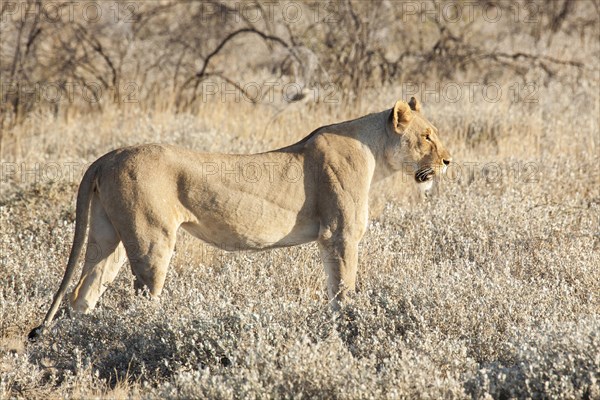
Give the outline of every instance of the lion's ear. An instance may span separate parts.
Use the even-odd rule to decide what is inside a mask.
[[[411,121],[413,117],[412,112],[410,106],[405,102],[400,100],[396,102],[393,111],[393,121],[394,129],[399,133],[403,132],[406,126]]]
[[[421,104],[415,97],[411,97],[410,102],[409,100],[408,104],[413,111],[420,112],[421,110]]]

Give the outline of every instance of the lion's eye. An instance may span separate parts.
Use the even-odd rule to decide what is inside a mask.
[[[431,142],[430,135],[428,134],[425,136],[425,140],[429,142]]]

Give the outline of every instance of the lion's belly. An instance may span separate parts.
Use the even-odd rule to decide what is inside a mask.
[[[274,199],[256,195],[239,196],[239,192],[225,191],[205,196],[201,204],[197,204],[192,211],[194,217],[181,225],[184,229],[200,239],[225,250],[253,250],[296,245],[316,240],[319,232],[319,222],[313,212],[304,212],[303,209],[311,210],[314,208],[301,201],[301,193],[296,193],[295,201],[287,201],[284,205]],[[285,196],[294,196],[294,193],[286,193]]]
[[[291,229],[266,232],[258,229],[252,232],[240,232],[238,227],[232,227],[224,225],[214,225],[209,228],[205,224],[189,223],[185,223],[181,225],[186,231],[198,238],[221,249],[230,251],[245,250],[260,250],[272,248],[293,246],[313,241],[317,239],[319,228],[318,223],[306,224],[298,224]]]
[[[179,184],[179,200],[189,213],[188,217],[182,222],[182,227],[197,237],[220,248],[231,250],[262,249],[296,245],[316,240],[319,229],[319,223],[316,214],[316,193],[309,181],[310,176],[304,173],[304,161],[301,155],[278,153],[266,153],[252,156],[220,155],[204,155],[193,163],[182,168]]]
[[[316,240],[319,232],[319,223],[317,219],[308,218],[299,220],[293,215],[285,216],[286,212],[278,213],[272,213],[266,212],[259,216],[250,216],[242,218],[236,215],[227,214],[211,215],[204,214],[201,218],[193,222],[186,222],[181,225],[185,230],[200,239],[222,249],[231,251],[240,250],[256,250],[297,245]]]

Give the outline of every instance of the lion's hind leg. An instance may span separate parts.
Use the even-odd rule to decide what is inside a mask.
[[[90,229],[82,275],[71,297],[71,306],[77,312],[88,313],[94,308],[98,300],[110,283],[112,283],[126,259],[126,252],[114,227],[108,217],[98,198],[94,196],[91,206],[91,212]]]
[[[138,232],[131,232],[133,238],[124,243],[129,259],[132,272],[135,276],[134,287],[137,293],[146,289],[152,298],[156,298],[160,296],[164,285],[168,268],[174,251],[176,238],[176,228],[162,228],[149,224],[145,227],[143,236]]]

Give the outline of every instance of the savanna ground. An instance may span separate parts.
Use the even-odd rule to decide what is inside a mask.
[[[354,43],[393,49],[406,45],[408,55],[397,59],[400,75],[389,68],[368,70],[372,57],[333,34],[345,27],[327,23],[316,35],[298,35],[299,26],[275,18],[270,27],[255,21],[234,21],[295,43],[295,57],[317,59],[318,73],[310,68],[274,72],[270,65],[285,59],[259,39],[239,38],[213,57],[212,76],[201,76],[204,91],[189,93],[184,72],[167,81],[159,74],[202,67],[202,63],[161,64],[161,56],[178,49],[155,44],[153,53],[146,48],[169,32],[139,34],[118,43],[107,40],[106,26],[82,25],[87,31],[69,31],[70,25],[49,24],[67,50],[80,64],[61,63],[43,51],[48,38],[26,34],[33,23],[3,12],[2,61],[3,109],[0,155],[2,170],[0,205],[0,398],[600,398],[600,120],[598,2],[536,3],[536,21],[502,20],[493,24],[476,13],[474,21],[398,19],[398,28],[380,27],[390,9],[411,14],[389,1],[362,10],[359,3],[341,2],[338,17],[356,21]],[[400,175],[377,184],[372,190],[370,227],[361,244],[358,293],[339,317],[328,308],[324,273],[315,244],[258,253],[220,251],[181,233],[160,302],[133,295],[133,277],[126,265],[92,314],[71,320],[64,309],[50,331],[37,343],[27,343],[26,334],[42,320],[63,274],[73,235],[76,188],[86,165],[109,150],[126,145],[149,142],[173,143],[203,151],[248,153],[268,150],[296,141],[319,126],[390,108],[395,100],[415,95],[424,101],[424,113],[436,125],[455,163],[429,196],[420,195],[411,177]],[[56,82],[43,74],[91,79],[117,72],[136,84],[135,102],[74,100],[48,103],[48,92],[32,103],[11,82]],[[293,103],[280,91],[256,104],[244,98],[242,83],[221,98],[221,84],[233,74],[239,82],[301,83],[302,89],[321,79],[324,71],[334,84]],[[197,34],[186,23],[199,3],[164,2],[144,13],[168,22],[182,40]],[[143,57],[157,57],[160,68],[141,78],[131,64],[145,65]],[[346,58],[337,62],[321,44],[332,41]],[[112,70],[85,51],[111,59]],[[527,3],[497,2],[505,11]],[[218,37],[197,57],[206,60]],[[376,71],[380,83],[369,82],[365,74]],[[12,68],[15,51],[22,47],[17,69]],[[118,51],[128,40],[130,54]]]

